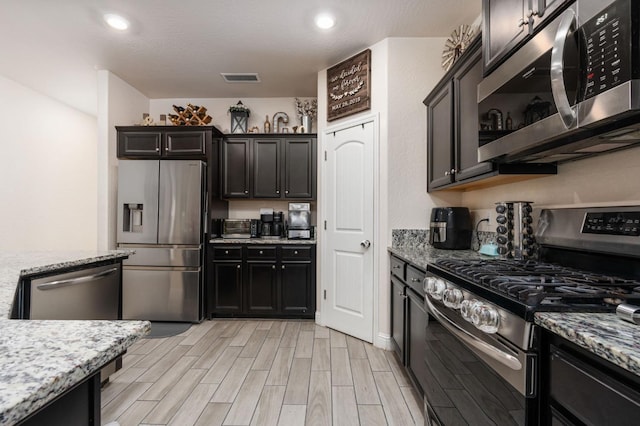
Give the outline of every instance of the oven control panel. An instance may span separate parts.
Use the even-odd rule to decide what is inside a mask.
[[[628,212],[590,212],[586,213],[581,233],[614,235],[635,236],[640,236],[640,211]]]

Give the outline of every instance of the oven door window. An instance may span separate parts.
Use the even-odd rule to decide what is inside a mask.
[[[427,366],[426,373],[425,400],[428,418],[433,425],[465,424],[474,425],[484,424],[521,425],[526,423],[526,408],[531,402],[506,381],[497,374],[481,360],[460,340],[439,323],[432,315],[428,314],[427,325],[425,362]]]

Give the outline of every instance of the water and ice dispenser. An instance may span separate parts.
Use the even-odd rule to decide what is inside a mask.
[[[123,232],[143,232],[143,204],[129,203],[125,203],[123,206]]]

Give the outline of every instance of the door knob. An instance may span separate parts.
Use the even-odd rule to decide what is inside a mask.
[[[371,242],[369,240],[365,240],[360,243],[360,245],[366,249],[367,249],[371,246]]]

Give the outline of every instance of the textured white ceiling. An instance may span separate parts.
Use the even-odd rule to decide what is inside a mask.
[[[198,97],[315,97],[317,72],[334,64],[387,37],[445,37],[459,24],[471,24],[481,12],[481,0],[157,0],[0,0],[0,74],[92,114],[97,110],[96,69],[108,69],[151,98]],[[133,23],[129,31],[119,34],[102,23],[102,14],[108,12],[123,14]],[[260,84],[228,84],[220,77],[221,72],[237,73],[257,72],[262,80]],[[314,15],[321,11],[332,11],[338,24],[330,31],[316,30],[312,24]]]

